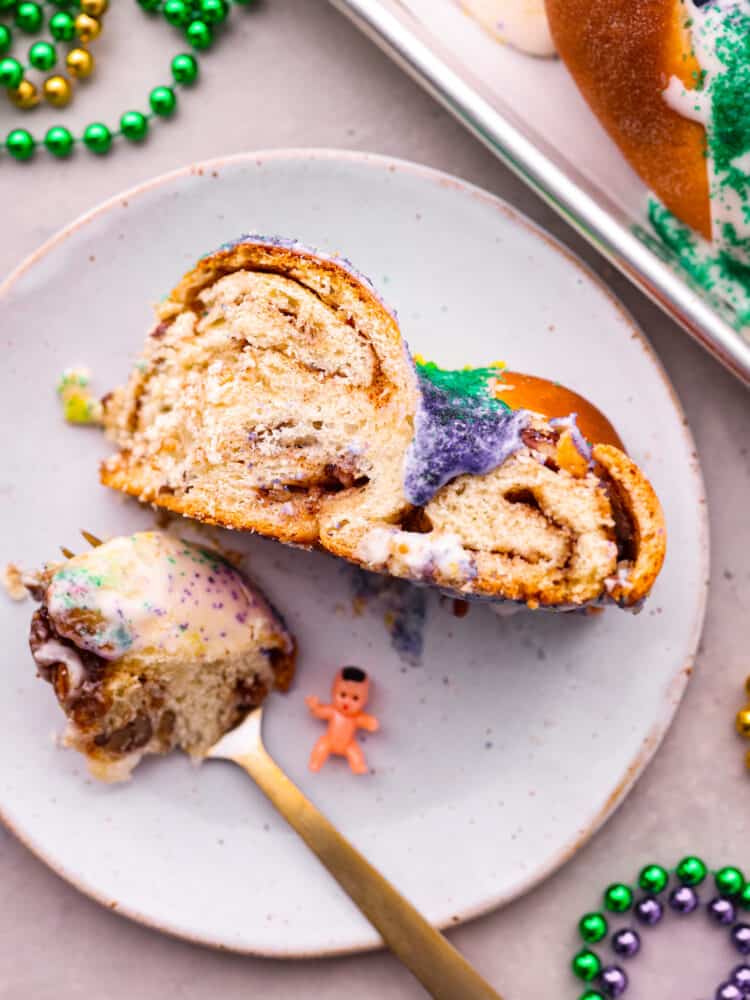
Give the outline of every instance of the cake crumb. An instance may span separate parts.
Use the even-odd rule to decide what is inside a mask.
[[[90,371],[83,367],[69,367],[64,370],[58,382],[57,391],[63,410],[64,419],[69,423],[82,425],[103,426],[102,403],[94,396],[89,387],[91,379]]]
[[[13,563],[8,563],[4,568],[2,582],[9,597],[15,601],[21,601],[26,599],[29,595],[28,591],[23,581],[24,575],[20,567]]]

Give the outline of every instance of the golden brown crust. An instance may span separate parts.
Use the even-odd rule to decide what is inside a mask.
[[[555,45],[588,103],[633,168],[673,213],[710,239],[711,233],[708,182],[705,154],[705,131],[702,125],[689,120],[672,110],[662,96],[671,75],[679,77],[689,89],[694,86],[694,74],[698,70],[683,23],[687,15],[676,0],[545,0]]]
[[[605,469],[627,511],[635,536],[635,560],[628,574],[626,585],[617,584],[610,592],[610,596],[623,606],[635,606],[648,595],[662,567],[666,550],[666,527],[662,507],[652,486],[632,460],[617,449],[608,445],[596,445],[593,450],[594,460]]]
[[[295,676],[297,653],[298,651],[296,642],[292,637],[292,651],[286,652],[281,649],[275,650],[271,656],[271,666],[274,676],[274,685],[276,689],[286,693],[289,689]]]
[[[293,517],[274,517],[273,507],[269,506],[267,514],[257,502],[244,508],[241,517],[235,505],[223,505],[221,496],[211,498],[210,502],[200,494],[193,492],[176,496],[154,490],[149,483],[145,468],[138,463],[130,463],[127,454],[121,452],[100,465],[100,482],[104,485],[171,512],[208,524],[235,530],[255,532],[289,544],[314,545],[318,538],[318,515],[304,511],[304,499],[295,502],[296,508]]]
[[[559,383],[536,376],[505,370],[502,374],[502,381],[497,384],[494,395],[514,409],[524,408],[540,414],[548,419],[563,418],[575,412],[579,430],[590,443],[606,443],[625,450],[623,443],[614,427],[605,415],[584,397]]]

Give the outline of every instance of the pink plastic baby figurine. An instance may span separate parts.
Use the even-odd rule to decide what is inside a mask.
[[[331,754],[345,756],[353,772],[357,774],[367,774],[368,767],[362,750],[355,737],[358,727],[373,733],[379,729],[378,720],[363,711],[368,701],[370,682],[365,671],[355,666],[345,666],[337,673],[332,686],[332,704],[321,704],[316,696],[306,697],[306,703],[311,713],[317,718],[328,721],[328,730],[316,743],[311,754],[309,768],[317,773]]]

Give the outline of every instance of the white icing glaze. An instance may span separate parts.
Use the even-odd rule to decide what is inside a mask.
[[[460,0],[462,6],[471,16],[475,18],[497,39],[531,55],[544,56],[551,56],[555,54],[555,47],[551,37],[543,0]]]
[[[692,49],[705,76],[701,90],[688,89],[679,78],[672,76],[662,95],[670,107],[682,116],[702,124],[710,137],[713,125],[712,90],[716,77],[728,71],[718,54],[720,40],[727,35],[728,19],[734,14],[750,17],[750,0],[714,0],[699,9],[689,0],[683,4],[684,15],[689,26]],[[724,231],[726,224],[732,224],[738,239],[750,239],[750,214],[747,210],[747,204],[733,187],[723,182],[727,179],[719,171],[709,143],[707,163],[710,197],[712,236],[714,244],[750,265],[750,253],[727,240]],[[732,167],[747,174],[750,167],[750,154],[745,153],[732,161]]]
[[[86,678],[86,674],[79,656],[72,648],[55,639],[49,639],[41,645],[35,648],[33,655],[35,661],[39,666],[48,667],[60,663],[64,664],[67,670],[70,690],[76,690]]]
[[[396,569],[400,563],[412,575],[418,577],[434,572],[451,577],[461,576],[468,580],[477,574],[472,559],[463,547],[458,536],[449,532],[436,532],[421,534],[380,527],[369,530],[360,543],[357,552],[358,558],[371,566],[381,568],[392,559]]]
[[[615,588],[621,588],[626,591],[631,588],[630,574],[632,570],[632,564],[627,562],[623,562],[618,565],[616,573],[606,579],[605,584],[608,593],[612,593]]]
[[[381,527],[377,527],[368,531],[361,540],[357,549],[357,558],[372,567],[380,568],[386,564],[389,558],[391,550],[391,540],[396,530]]]
[[[236,570],[215,555],[163,532],[143,532],[130,536],[116,538],[68,561],[54,574],[46,594],[47,608],[59,632],[74,640],[77,645],[110,660],[138,652],[157,649],[169,655],[211,659],[220,658],[255,643],[285,635],[270,608]],[[80,612],[92,612],[93,628],[80,628]]]

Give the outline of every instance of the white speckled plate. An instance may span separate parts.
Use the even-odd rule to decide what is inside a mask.
[[[514,367],[570,383],[606,411],[653,481],[666,510],[671,550],[647,610],[636,618],[613,609],[598,617],[521,615],[500,619],[484,606],[456,618],[451,603],[429,593],[423,666],[404,664],[390,646],[382,608],[371,604],[355,615],[347,570],[331,558],[284,548],[267,540],[219,533],[227,544],[247,552],[247,564],[288,618],[302,650],[296,687],[268,708],[267,743],[283,767],[382,871],[438,925],[457,923],[519,895],[562,864],[614,810],[655,750],[683,693],[701,628],[707,575],[706,511],[696,454],[679,403],[646,341],[602,286],[570,254],[498,200],[457,180],[418,166],[355,154],[299,151],[255,154],[171,174],[114,199],[73,224],[22,265],[0,289],[1,387],[5,413],[15,415],[14,433],[5,437],[0,474],[1,561],[19,560],[29,567],[55,555],[59,544],[80,548],[79,526],[105,536],[153,524],[152,513],[97,485],[97,462],[108,450],[98,432],[63,425],[53,388],[63,366],[86,363],[102,392],[124,378],[150,323],[149,304],[167,292],[199,255],[244,231],[279,233],[349,256],[397,309],[411,348],[447,366],[507,359]],[[143,764],[129,786],[101,786],[88,779],[78,754],[54,747],[62,719],[50,688],[36,679],[25,641],[31,605],[0,599],[4,686],[0,707],[0,808],[6,822],[29,847],[65,878],[113,909],[165,931],[231,949],[280,956],[323,954],[371,947],[378,942],[373,931],[241,772],[217,761],[195,770],[182,755]],[[305,712],[304,694],[326,694],[333,670],[341,661],[360,662],[377,680],[373,706],[383,730],[365,743],[373,775],[355,779],[339,761],[311,776],[305,763],[320,726]]]

